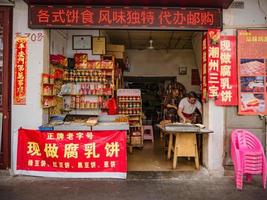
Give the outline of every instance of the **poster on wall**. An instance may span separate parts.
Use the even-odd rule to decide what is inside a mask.
[[[242,115],[252,115],[267,114],[267,109],[266,105],[267,101],[267,90],[266,86],[267,80],[267,30],[237,30],[238,40],[238,62],[237,60],[238,68],[239,99],[238,113]]]
[[[36,176],[41,176],[73,178],[126,178],[127,167],[126,154],[126,131],[54,131],[43,131],[24,129],[18,129],[17,161],[15,174],[20,174]]]
[[[26,103],[26,91],[27,65],[27,47],[28,49],[27,42],[28,37],[16,36],[15,43],[15,57],[14,64],[15,62],[14,73],[14,85],[13,100],[13,104],[16,105],[25,105]]]
[[[221,106],[229,106],[238,105],[238,100],[237,96],[238,92],[237,87],[237,79],[236,58],[236,36],[221,36],[220,41],[220,92],[218,97],[215,102],[216,105]]]

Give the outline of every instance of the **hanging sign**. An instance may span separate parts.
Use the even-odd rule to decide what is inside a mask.
[[[25,105],[26,103],[26,88],[27,68],[27,37],[17,36],[15,42],[15,62],[14,60],[15,65],[14,72],[14,85],[13,100],[13,104],[16,105]]]
[[[220,37],[220,30],[216,29],[211,29],[205,34],[203,39],[202,42],[202,101],[206,101],[207,96],[209,98],[218,98],[220,91]]]
[[[238,100],[237,79],[236,58],[236,36],[221,36],[220,41],[220,62],[221,66],[220,67],[220,92],[218,98],[215,102],[216,106],[217,105],[223,106],[238,105]]]
[[[244,115],[252,115],[267,114],[267,110],[266,106],[267,102],[267,91],[266,87],[267,81],[267,66],[266,62],[267,58],[267,29],[263,30],[238,30],[237,33],[238,37],[237,42],[238,40],[238,62],[238,73],[239,95],[239,100],[238,113]]]
[[[28,23],[30,28],[84,28],[107,29],[170,29],[183,29],[206,30],[210,28],[220,29],[222,26],[222,9],[208,8],[203,9],[199,8],[181,8],[139,7],[102,7],[80,6],[72,5],[74,6],[67,6],[61,5],[53,6],[31,5],[29,7],[29,21]]]
[[[18,141],[17,158],[16,173],[21,174],[41,176],[66,177],[71,177],[75,178],[79,177],[112,178],[126,178],[127,167],[126,154],[126,131],[55,131],[41,131],[35,130],[19,129],[18,134]]]

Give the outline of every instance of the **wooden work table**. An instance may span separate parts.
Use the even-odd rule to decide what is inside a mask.
[[[200,128],[196,126],[192,125],[192,126],[181,125],[181,126],[177,125],[173,126],[166,126],[164,127],[160,125],[156,125],[165,136],[167,135],[169,136],[168,145],[168,159],[172,158],[171,157],[171,153],[173,152],[173,169],[176,169],[177,161],[177,157],[194,157],[195,159],[195,165],[198,170],[199,168],[199,153],[197,143],[197,134],[208,134],[214,132],[212,131],[211,131],[206,128]]]

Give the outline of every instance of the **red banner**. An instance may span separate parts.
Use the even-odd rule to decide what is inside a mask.
[[[220,72],[220,93],[217,100],[215,102],[216,106],[217,105],[223,106],[238,105],[238,100],[237,96],[238,92],[237,87],[237,79],[236,58],[236,36],[221,36],[220,41],[220,65],[221,63]]]
[[[216,29],[212,29],[207,32],[204,36],[202,42],[202,101],[206,101],[207,97],[210,98],[218,98],[220,91],[220,30]]]
[[[239,105],[238,110],[239,114],[246,115],[252,115],[267,114],[267,91],[266,87],[267,81],[267,45],[267,30],[249,30],[238,30],[237,34],[238,36],[238,69],[239,75],[238,79],[239,85]]]
[[[209,98],[216,98],[219,96],[220,90],[220,41],[220,30],[215,29],[217,30],[209,30],[207,33],[207,94]]]
[[[62,28],[66,27],[83,28],[102,28],[106,29],[110,28],[112,29],[116,28],[139,29],[191,29],[206,30],[209,28],[221,29],[222,13],[221,9],[205,8],[206,9],[192,8],[163,8],[133,7],[102,7],[80,6],[58,6],[48,6],[30,5],[29,10],[29,27],[34,28]]]
[[[126,148],[126,131],[95,131],[91,132],[85,131],[43,131],[19,129],[18,138],[17,163],[17,170],[22,170],[42,172],[112,172],[127,173]]]
[[[14,64],[15,62],[14,75],[14,87],[13,100],[13,104],[18,105],[25,105],[26,103],[26,88],[27,68],[27,37],[16,36],[15,47],[15,59]]]

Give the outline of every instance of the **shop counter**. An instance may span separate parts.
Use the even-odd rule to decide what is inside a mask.
[[[89,131],[101,131],[106,130],[104,131],[113,130],[129,130],[129,125],[128,123],[116,122],[100,122],[93,126],[89,126],[82,123],[77,123],[67,124],[57,125],[53,126],[53,130],[60,131],[76,131],[80,130]]]
[[[195,165],[196,169],[199,169],[199,151],[200,147],[197,145],[201,142],[197,143],[197,134],[208,134],[214,132],[212,131],[211,131],[206,128],[201,128],[195,125],[171,124],[172,125],[160,126],[162,125],[157,125],[157,126],[164,135],[168,135],[169,136],[168,145],[168,159],[172,158],[171,157],[171,153],[173,152],[173,169],[176,169],[177,163],[177,157],[194,157],[195,159]]]
[[[127,174],[127,130],[129,130],[129,125],[125,122],[109,122],[101,121],[96,125],[91,127],[80,123],[65,124],[53,126],[53,130],[40,131],[40,130],[19,129],[18,134],[17,157],[15,174],[50,177],[75,178],[120,178],[125,179]]]

